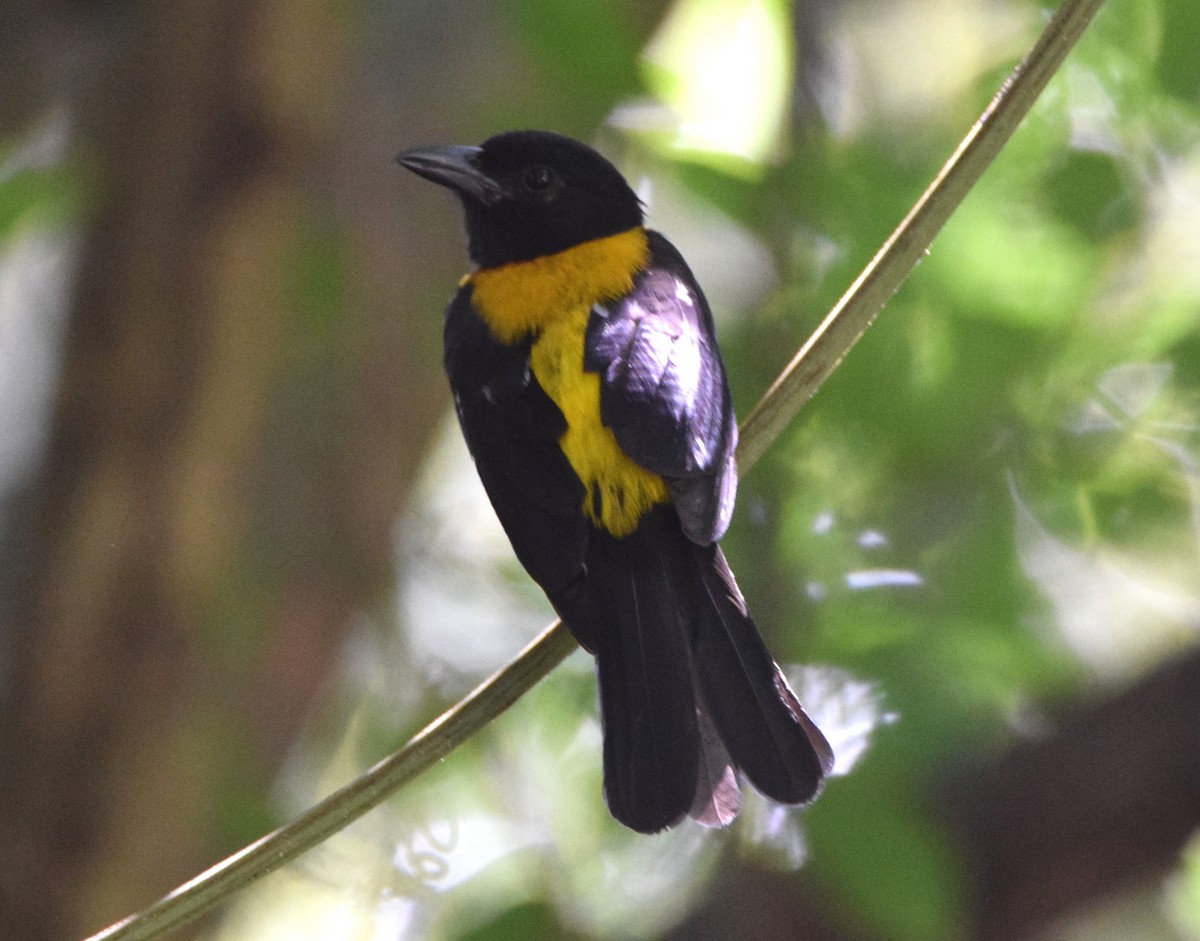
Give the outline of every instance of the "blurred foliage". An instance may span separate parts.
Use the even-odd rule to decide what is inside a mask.
[[[853,683],[872,690],[864,758],[807,810],[783,816],[753,804],[732,835],[686,827],[651,841],[622,832],[603,812],[590,662],[578,656],[426,780],[234,906],[218,937],[413,937],[487,941],[506,938],[653,937],[687,917],[730,852],[798,864],[850,926],[896,941],[953,937],[964,916],[970,877],[927,802],[944,775],[1049,726],[1073,703],[1097,698],[1195,638],[1200,602],[1200,85],[1195,60],[1200,24],[1195,0],[1110,0],[1032,114],[870,332],[770,454],[745,479],[726,551],[777,657],[846,671],[812,706],[836,738],[849,734]],[[537,90],[505,85],[484,102],[478,138],[509,124],[548,124],[580,134],[612,114],[600,142],[632,175],[649,179],[650,218],[684,250],[712,298],[743,298],[716,311],[736,399],[743,414],[915,200],[1044,21],[1042,3],[926,0],[833,5],[817,37],[761,36],[793,21],[789,3],[676,0],[655,40],[633,4],[515,0],[503,6],[504,43],[516,50]],[[297,752],[282,784],[292,811],[345,780],[510,655],[550,611],[512,561],[452,428],[428,456],[426,480],[398,529],[397,634],[368,623],[353,639],[329,714]],[[0,238],[8,240],[31,213],[58,218],[78,199],[70,173],[54,168],[0,172]],[[320,332],[341,300],[344,259],[318,225],[297,246],[296,308]],[[722,75],[756,106],[694,134],[705,74]],[[1169,887],[1181,938],[1197,931],[1196,852]],[[806,123],[791,123],[788,102],[803,89],[819,107]],[[720,35],[742,42],[736,67],[721,62]],[[766,271],[749,287],[736,280],[743,270]],[[350,731],[329,754],[328,730]],[[824,55],[805,61],[796,50],[816,46]],[[755,59],[755,35],[770,48]]]

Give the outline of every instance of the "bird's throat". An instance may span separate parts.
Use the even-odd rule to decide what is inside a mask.
[[[636,227],[614,235],[590,241],[551,255],[472,272],[464,281],[472,285],[472,301],[493,334],[503,343],[513,345],[531,334],[538,334],[557,320],[582,307],[590,310],[592,305],[619,297],[632,289],[634,276],[649,262],[649,247],[645,228]]]

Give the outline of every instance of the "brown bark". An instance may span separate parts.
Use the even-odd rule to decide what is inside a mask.
[[[1108,895],[1151,884],[1178,863],[1180,850],[1200,826],[1200,652],[1192,652],[1164,665],[1121,694],[1082,713],[1051,738],[1018,748],[959,780],[949,795],[952,820],[962,835],[976,882],[976,937],[982,941],[1019,939]]]
[[[83,172],[91,186],[50,442],[28,515],[29,544],[11,613],[0,737],[0,936],[36,941],[79,934],[125,914],[189,875],[245,834],[217,799],[259,792],[329,666],[351,602],[344,498],[335,491],[337,450],[297,456],[271,437],[292,351],[310,345],[281,295],[300,216],[298,193],[305,156],[330,133],[329,95],[340,50],[327,29],[330,11],[317,5],[187,1],[113,8],[123,40],[78,101]],[[250,544],[267,484],[309,499],[286,510],[313,523],[294,529],[288,550]],[[257,712],[264,677],[279,676],[272,685],[269,713]],[[341,564],[313,572],[329,547],[342,553]],[[328,432],[330,414],[315,416]]]

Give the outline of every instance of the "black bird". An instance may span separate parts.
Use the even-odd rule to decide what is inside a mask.
[[[707,301],[680,253],[661,234],[644,228],[641,203],[619,172],[594,150],[568,137],[538,130],[498,134],[480,145],[419,148],[398,155],[402,166],[457,193],[464,209],[472,268],[445,311],[445,364],[462,430],[487,493],[520,561],[543,590],[577,641],[596,657],[604,740],[604,793],[613,817],[634,830],[650,833],[670,827],[689,814],[709,826],[727,825],[740,809],[739,773],[771,800],[794,805],[814,799],[834,761],[829,744],[798,703],[752,621],[717,541],[728,527],[736,493],[736,423]]]

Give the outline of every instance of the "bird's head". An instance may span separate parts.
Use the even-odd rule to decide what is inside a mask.
[[[637,196],[614,166],[590,147],[563,135],[541,131],[514,131],[496,135],[479,146],[438,146],[413,149],[398,155],[397,162],[419,175],[455,191],[464,206],[471,259],[477,264],[487,268],[549,255],[591,240],[622,232],[643,224],[643,212]]]

